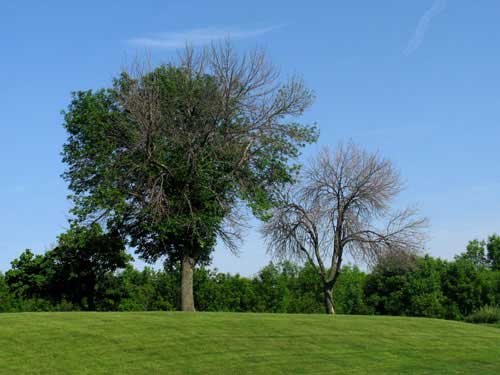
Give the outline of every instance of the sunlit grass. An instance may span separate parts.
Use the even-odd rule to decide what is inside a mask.
[[[500,328],[442,320],[388,317],[258,314],[207,313],[25,313],[21,314],[0,314],[0,373],[5,374],[259,374],[364,374],[445,374],[449,373],[500,374]]]

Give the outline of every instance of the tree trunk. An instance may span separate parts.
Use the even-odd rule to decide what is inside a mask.
[[[335,313],[333,303],[333,291],[331,288],[327,287],[324,288],[325,300],[325,306],[326,314],[330,315],[334,315]]]
[[[90,278],[85,284],[87,289],[86,291],[87,297],[87,310],[90,311],[95,311],[95,296],[96,290],[95,292],[96,286],[96,282],[94,278]]]
[[[194,304],[193,285],[193,277],[195,261],[194,259],[187,255],[182,257],[181,268],[181,310],[184,311],[194,312],[195,310]]]

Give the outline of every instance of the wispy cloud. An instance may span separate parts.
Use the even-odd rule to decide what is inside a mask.
[[[150,36],[134,38],[127,41],[134,46],[152,48],[175,49],[184,47],[188,43],[198,46],[205,45],[215,40],[219,40],[228,37],[233,40],[237,40],[250,38],[265,34],[282,26],[271,26],[262,28],[252,29],[222,28],[211,27],[194,29],[181,32],[168,32],[152,34]]]
[[[426,11],[419,21],[413,36],[410,40],[404,52],[405,55],[408,56],[415,52],[422,44],[425,38],[427,32],[433,19],[440,14],[445,11],[447,4],[447,0],[435,0],[431,8]]]

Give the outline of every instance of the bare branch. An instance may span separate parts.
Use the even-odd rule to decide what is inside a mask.
[[[274,210],[272,219],[264,225],[262,231],[266,238],[269,252],[275,257],[305,260],[314,265],[323,279],[326,288],[331,290],[340,272],[343,256],[346,251],[356,259],[370,262],[388,254],[415,254],[422,250],[426,239],[425,230],[428,224],[427,219],[418,217],[415,208],[408,208],[398,211],[391,211],[392,202],[402,188],[401,178],[390,161],[381,157],[378,153],[370,153],[351,143],[339,145],[333,154],[326,148],[322,150],[305,171],[298,185],[289,187],[282,193],[282,205]],[[325,268],[326,261],[330,267]]]
[[[288,119],[298,116],[311,104],[313,96],[298,76],[281,81],[279,70],[268,61],[265,51],[258,49],[242,54],[238,53],[228,39],[197,50],[188,44],[178,58],[178,62],[162,66],[158,69],[178,68],[182,73],[182,99],[165,97],[157,68],[153,68],[149,56],[143,60],[137,59],[123,71],[120,87],[116,87],[117,99],[127,117],[126,122],[117,124],[115,136],[128,154],[141,155],[133,159],[136,164],[121,176],[123,185],[127,187],[132,204],[146,208],[157,223],[180,214],[193,217],[188,229],[193,233],[204,233],[203,222],[194,220],[199,209],[193,201],[188,185],[197,186],[202,178],[196,175],[203,172],[202,164],[207,160],[224,161],[224,173],[231,186],[239,186],[243,191],[246,187],[248,171],[257,154],[261,153],[273,140],[297,137],[287,123]],[[241,232],[245,221],[237,207],[239,198],[235,191],[219,190],[210,186],[202,186],[210,193],[223,218],[217,232],[218,237],[231,251],[236,252],[237,246],[241,241]],[[173,192],[167,188],[181,167],[188,178],[185,189]],[[182,165],[173,165],[166,160],[164,150],[181,149],[186,159],[181,161]],[[200,82],[206,83],[205,91],[200,95]],[[229,158],[228,147],[234,155]],[[182,198],[183,203],[179,204],[178,196]]]

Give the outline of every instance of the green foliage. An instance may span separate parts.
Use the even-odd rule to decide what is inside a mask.
[[[262,269],[256,276],[251,278],[222,273],[202,267],[196,269],[194,275],[195,295],[197,302],[197,311],[253,312],[312,313],[322,313],[324,309],[322,284],[317,274],[309,264],[301,267],[289,262],[276,264],[272,263]],[[94,295],[95,310],[104,311],[143,311],[176,310],[180,307],[180,292],[179,287],[180,271],[178,266],[171,267],[167,270],[154,270],[147,267],[140,271],[129,265],[119,273],[105,272],[97,278]],[[57,311],[69,309],[89,309],[88,298],[81,297],[86,291],[84,282],[81,286],[73,285],[85,271],[83,269],[73,275],[68,284],[69,288],[74,288],[73,294],[60,284],[54,284],[60,289],[56,295],[40,294],[40,298],[17,298],[15,294],[8,289],[7,282],[3,290],[0,277],[0,311]],[[355,267],[345,266],[343,270],[336,291],[335,300],[340,313],[364,314],[369,311],[364,304],[362,293],[365,274]],[[53,279],[49,279],[48,285],[54,285]],[[28,283],[26,289],[32,288]],[[4,298],[2,292],[5,288]]]
[[[443,278],[443,291],[447,298],[450,302],[450,306],[454,306],[447,317],[453,319],[461,319],[471,313],[482,305],[481,296],[481,288],[479,276],[479,271],[476,264],[467,260],[460,259],[448,265],[445,276]]]
[[[426,257],[415,259],[411,264],[379,264],[367,278],[366,287],[367,304],[378,314],[418,316],[439,318],[460,319],[477,303],[476,299],[480,298],[477,285],[477,270],[473,263],[465,260],[460,260],[451,263],[425,256]]]
[[[195,271],[194,279],[195,287],[195,295],[198,310],[203,311],[224,311],[239,312],[254,311],[255,306],[258,299],[251,280],[237,274],[233,275],[220,273],[204,268],[200,268]]]
[[[500,271],[500,236],[493,234],[495,235],[489,236],[487,241],[482,240],[482,241],[476,239],[469,242],[465,253],[460,254],[455,258],[458,260],[466,260],[474,264],[478,268],[488,268],[494,271]]]
[[[493,235],[488,238],[487,246],[486,244],[487,250],[487,258],[490,266],[493,271],[500,271],[500,236],[496,235]]]
[[[461,261],[466,261],[471,263],[478,269],[486,267],[488,263],[486,256],[486,242],[475,239],[469,242],[466,248],[466,252],[456,256],[456,260]]]
[[[15,300],[14,296],[9,292],[9,289],[5,279],[5,276],[0,271],[0,312],[7,312],[12,311],[14,302]]]
[[[156,271],[146,267],[141,272],[129,266],[117,276],[118,283],[122,288],[117,309],[121,311],[157,311],[162,310],[167,311],[177,309],[179,296],[178,285],[178,280],[179,276],[178,272],[175,274]]]
[[[440,260],[427,257],[417,259],[414,271],[409,274],[407,279],[408,281],[405,292],[408,296],[409,304],[406,308],[406,314],[412,316],[433,317],[437,318],[445,316],[444,297],[441,287],[443,272],[445,268],[445,263]]]
[[[281,312],[286,312],[287,306],[290,299],[290,292],[287,286],[286,280],[291,276],[284,272],[280,272],[280,267],[272,264],[272,263],[260,270],[257,276],[253,281],[256,292],[261,298],[257,299],[257,304],[254,309],[257,311]]]
[[[16,302],[10,302],[11,309],[26,311],[81,309],[90,310],[96,310],[95,299],[105,300],[100,283],[105,282],[108,275],[119,268],[123,268],[131,261],[131,257],[125,252],[124,243],[116,233],[104,233],[100,225],[94,224],[88,227],[80,227],[74,226],[68,231],[59,237],[57,247],[40,255],[33,254],[30,250],[26,250],[20,257],[12,262],[12,268],[6,273],[5,283]]]
[[[84,230],[74,228],[60,238],[59,247],[40,256],[26,251],[12,263],[12,268],[3,277],[0,273],[0,312],[89,310],[89,299],[94,298],[94,309],[101,311],[167,311],[180,309],[180,268],[178,264],[167,264],[166,270],[155,270],[147,267],[140,271],[129,265],[120,270],[128,259],[121,246],[109,247],[108,241],[115,241],[112,236],[95,227]],[[486,306],[498,306],[500,302],[500,272],[485,266],[478,267],[476,262],[469,257],[458,256],[454,261],[445,261],[428,256],[405,259],[382,259],[368,275],[355,266],[344,266],[334,289],[333,299],[337,313],[418,316],[462,320]],[[300,313],[324,313],[322,281],[309,263],[302,266],[288,262],[268,264],[252,277],[227,274],[201,266],[195,269],[194,278],[197,311]],[[85,280],[90,274],[95,281],[94,295],[90,298]]]
[[[232,211],[237,202],[243,198],[257,215],[266,213],[272,201],[272,187],[291,180],[296,167],[288,162],[298,156],[300,148],[316,139],[316,127],[284,122],[287,110],[272,119],[274,125],[255,133],[251,116],[240,108],[241,103],[222,100],[220,88],[215,77],[205,74],[196,74],[184,67],[161,66],[137,79],[133,79],[126,72],[114,80],[113,87],[105,90],[80,92],[74,93],[72,102],[64,114],[68,140],[63,149],[63,160],[68,166],[64,176],[73,192],[74,210],[77,220],[92,218],[105,218],[109,226],[118,229],[129,236],[131,244],[144,259],[154,261],[163,256],[173,265],[184,256],[192,257],[198,262],[206,262],[223,228],[223,221]],[[141,106],[149,107],[156,117],[141,112]],[[220,236],[229,241],[229,236]]]
[[[366,304],[364,290],[367,275],[357,267],[348,265],[343,267],[342,268],[339,278],[334,288],[333,298],[336,312],[342,314],[368,314],[372,312]]]
[[[376,314],[387,315],[406,315],[405,306],[409,305],[409,297],[406,292],[408,283],[407,276],[414,270],[414,265],[410,264],[386,261],[384,258],[375,267],[372,273],[367,276],[365,287],[365,294],[367,297],[367,304]]]
[[[125,267],[132,259],[126,252],[124,242],[116,232],[104,233],[101,227],[97,224],[93,224],[87,227],[74,226],[59,237],[57,247],[45,255],[53,261],[55,271],[51,281],[52,287],[61,293],[62,299],[78,305],[83,309],[96,310],[95,302],[98,284],[104,278],[106,274]]]
[[[26,299],[45,298],[51,295],[51,286],[50,284],[55,272],[51,254],[46,255],[35,255],[31,250],[27,249],[16,259],[11,262],[11,269],[5,274],[5,281],[13,295],[20,299]]]
[[[480,308],[480,309],[469,315],[464,320],[471,323],[479,323],[492,324],[500,322],[500,308],[496,306],[484,306]]]
[[[324,304],[323,283],[315,269],[307,262],[303,267],[299,268],[294,277],[289,277],[289,286],[292,298],[290,300],[287,308],[287,312],[296,313],[324,313]]]

